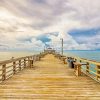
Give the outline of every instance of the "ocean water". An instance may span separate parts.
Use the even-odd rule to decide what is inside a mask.
[[[76,56],[81,58],[85,58],[90,60],[94,60],[98,62],[100,62],[100,51],[66,51],[65,50],[64,55],[68,56],[72,56],[72,57]],[[27,56],[33,55],[41,52],[0,52],[0,63],[2,61],[11,59],[12,57],[17,58]],[[95,67],[95,65],[91,64],[89,65],[91,65],[90,69],[95,72],[96,72]]]
[[[0,52],[0,61],[8,60],[12,58],[12,57],[17,58],[27,56],[33,55],[38,53],[40,52],[13,52],[9,51],[11,52]]]
[[[74,56],[87,59],[89,60],[93,60],[97,62],[100,62],[100,51],[67,51],[63,53],[65,54],[63,55],[69,56],[73,56],[74,58]],[[91,74],[95,76],[94,71],[95,73],[96,71],[96,65],[95,64],[91,64],[90,62],[90,70],[94,72],[89,72],[91,73]],[[85,67],[83,64],[82,68],[85,72],[86,67],[86,65]]]
[[[90,60],[94,60],[98,62],[100,62],[100,51],[66,51],[65,50],[64,55],[69,56],[76,56],[81,58],[85,58]]]
[[[100,51],[64,51],[64,55],[69,56],[78,56],[79,57],[88,59],[93,60],[100,62]],[[2,61],[10,59],[13,57],[15,58],[27,56],[32,55],[39,53],[39,52],[34,51],[36,52],[13,52],[9,51],[11,52],[0,52],[0,61]]]

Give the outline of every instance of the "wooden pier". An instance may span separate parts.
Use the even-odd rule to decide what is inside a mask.
[[[85,75],[84,75],[77,77],[74,72],[74,69],[69,68],[68,65],[69,64],[64,64],[64,62],[62,60],[58,59],[52,54],[46,54],[39,62],[39,57],[35,62],[31,62],[34,56],[22,58],[20,59],[14,60],[11,62],[10,61],[1,63],[2,69],[0,70],[3,70],[1,74],[0,93],[0,100],[100,100],[100,84],[89,77]],[[12,70],[6,71],[5,68],[8,63],[9,63],[13,63],[6,68],[8,68],[12,67]],[[11,71],[12,72],[11,77],[7,77],[6,72],[10,73],[9,72]],[[21,67],[22,65],[24,67]],[[10,76],[10,75],[11,74],[7,75]],[[18,67],[19,65],[20,67]],[[17,65],[18,63],[18,66]],[[32,64],[34,65],[31,65]]]

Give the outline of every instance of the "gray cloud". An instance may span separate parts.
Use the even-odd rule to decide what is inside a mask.
[[[79,49],[85,48],[89,47],[87,46],[84,41],[84,45],[80,46],[80,44],[72,37],[68,33],[70,30],[75,29],[84,29],[95,28],[100,27],[100,15],[99,10],[100,8],[99,3],[100,5],[100,0],[92,0],[52,0],[54,1],[50,0],[0,0],[0,33],[1,31],[0,36],[4,37],[0,40],[0,42],[6,44],[4,45],[9,45],[9,47],[14,47],[13,43],[23,45],[27,48],[26,44],[27,45],[29,45],[31,49],[33,43],[35,44],[34,46],[40,43],[42,45],[43,45],[41,41],[37,40],[36,40],[32,37],[36,37],[49,33],[53,33],[49,35],[49,37],[51,40],[52,41],[55,39],[59,40],[61,36],[62,37],[66,40],[66,44],[70,49],[72,48]],[[91,49],[95,47],[90,46],[90,50]],[[54,34],[54,32],[58,32],[58,34]],[[97,41],[93,38],[92,39],[96,41],[95,42]],[[36,44],[33,42],[34,40],[36,43]],[[17,44],[15,48],[19,47],[17,46]],[[70,43],[69,46],[67,43]],[[84,40],[86,39],[85,37]]]
[[[36,19],[38,21],[39,19],[39,24],[38,22],[34,24],[34,21],[33,23],[32,27],[33,26],[36,28],[42,28],[53,24],[58,17],[65,12],[69,12],[71,9],[71,7],[67,6],[65,6],[65,2],[67,4],[68,1],[66,0],[56,0],[58,1],[54,0],[53,2],[50,0],[27,0],[29,1],[25,0],[20,1],[18,0],[3,0],[1,3],[2,6],[6,8],[13,13],[18,16],[25,17],[33,19]]]

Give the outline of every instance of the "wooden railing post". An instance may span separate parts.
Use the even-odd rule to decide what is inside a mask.
[[[64,57],[63,56],[63,60],[64,64],[68,64],[67,63],[66,59],[68,58]]]
[[[78,76],[81,76],[81,65],[80,63],[77,67],[78,72]]]
[[[13,74],[16,74],[16,62],[14,60],[13,65]]]
[[[86,68],[86,73],[89,73],[89,67],[90,67],[88,62],[87,61]]]
[[[33,67],[33,57],[29,58],[28,56],[28,67],[31,68]]]
[[[81,66],[83,65],[76,63],[74,63],[74,68],[76,76],[81,76]]]
[[[97,73],[96,77],[97,81],[100,77],[100,66],[98,65],[97,64],[96,73]]]
[[[44,57],[44,54],[43,54],[39,55],[35,56],[37,55],[35,55],[23,57],[14,59],[7,60],[2,62],[0,62],[1,69],[0,70],[0,80],[3,81],[7,79],[18,72],[19,71],[20,71],[24,68],[28,67],[32,68],[33,66],[34,59],[36,62],[36,60],[40,60],[40,59],[41,55],[43,55]]]
[[[24,59],[24,68],[26,68],[26,59]]]
[[[21,60],[19,60],[19,71],[21,71]]]
[[[30,57],[28,57],[28,67],[30,67]]]
[[[3,82],[6,78],[6,65],[5,63],[2,67],[2,80]]]
[[[30,60],[30,68],[34,67],[33,66],[33,60]]]

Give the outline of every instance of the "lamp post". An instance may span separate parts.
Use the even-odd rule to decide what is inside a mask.
[[[63,56],[63,38],[61,38],[61,50]]]

